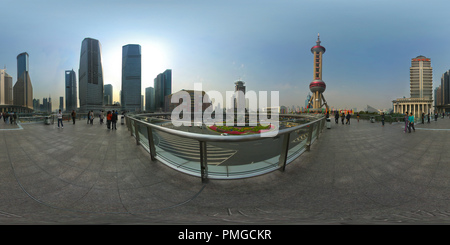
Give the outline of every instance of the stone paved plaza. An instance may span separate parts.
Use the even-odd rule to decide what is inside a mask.
[[[416,124],[416,132],[404,134],[402,123],[385,124],[352,120],[351,125],[333,124],[331,129],[325,129],[310,151],[303,154],[287,166],[285,172],[277,171],[262,176],[237,180],[211,180],[204,185],[199,178],[180,173],[158,162],[152,162],[147,151],[137,144],[125,126],[119,124],[116,131],[107,130],[105,125],[87,125],[85,121],[65,122],[63,129],[41,123],[25,124],[18,126],[1,124],[0,131],[0,224],[424,224],[450,224],[450,119],[446,118],[427,124]]]

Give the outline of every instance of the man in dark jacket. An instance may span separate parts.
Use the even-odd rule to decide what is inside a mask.
[[[117,129],[116,127],[116,123],[118,118],[117,114],[113,109],[112,116],[112,121],[111,119],[112,123],[112,128],[110,129]]]

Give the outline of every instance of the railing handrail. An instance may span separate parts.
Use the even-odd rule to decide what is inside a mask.
[[[136,118],[125,115],[128,119],[139,121],[139,123],[160,131],[181,137],[194,139],[199,141],[210,142],[232,142],[249,141],[267,138],[268,137],[262,137],[262,134],[238,135],[226,136],[226,137],[219,135],[209,135],[190,132],[183,131],[169,128],[157,125],[140,120]],[[273,137],[286,134],[308,126],[325,119],[325,116],[310,122],[293,127],[288,128],[284,129],[278,130],[277,134],[270,137]],[[137,114],[133,116],[157,116],[170,115],[170,113],[158,113],[156,114]],[[301,117],[301,114],[279,114],[282,116]],[[268,134],[271,132],[261,133],[264,134]]]

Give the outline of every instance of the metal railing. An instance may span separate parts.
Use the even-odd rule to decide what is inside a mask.
[[[298,157],[305,151],[309,151],[311,146],[323,131],[327,118],[319,114],[306,116],[311,120],[301,125],[280,129],[275,137],[262,137],[258,134],[225,136],[203,132],[210,132],[204,127],[187,127],[183,130],[171,128],[168,120],[163,127],[160,118],[158,123],[152,123],[153,118],[166,116],[171,114],[165,113],[157,114],[125,115],[125,123],[131,135],[135,137],[137,145],[143,146],[149,153],[152,161],[157,160],[176,170],[199,177],[206,183],[209,179],[233,179],[250,177],[264,174],[276,170],[284,171],[287,165]],[[305,117],[305,115],[286,114],[279,116],[300,117]]]

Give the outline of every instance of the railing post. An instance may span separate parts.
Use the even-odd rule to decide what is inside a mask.
[[[147,127],[148,139],[149,149],[152,162],[156,160],[156,152],[153,137],[152,129],[151,127]]]
[[[281,171],[285,171],[286,163],[288,154],[290,135],[290,133],[287,133],[283,135],[283,141],[278,165],[279,165]]]
[[[199,141],[200,143],[200,167],[202,183],[207,183],[208,181],[208,175],[207,156],[207,149],[206,142],[204,141]]]
[[[310,148],[312,139],[312,135],[314,127],[315,124],[311,124],[309,128],[307,141],[306,144],[306,151],[310,151]]]
[[[136,120],[134,123],[135,132],[136,144],[139,145],[140,145],[139,129],[139,124]]]
[[[322,125],[321,121],[314,123],[317,124],[316,135],[316,139],[319,139],[319,135],[320,131],[319,133],[321,127],[321,123]]]

